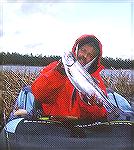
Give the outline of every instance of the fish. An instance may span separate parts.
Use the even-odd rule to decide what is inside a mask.
[[[64,66],[66,74],[70,81],[77,90],[81,93],[85,95],[86,95],[87,98],[89,98],[89,103],[87,104],[91,105],[90,102],[90,97],[95,94],[96,98],[102,100],[103,105],[107,111],[107,119],[110,120],[124,120],[129,116],[134,116],[134,112],[132,111],[127,112],[116,106],[110,102],[109,98],[104,93],[98,86],[95,78],[92,77],[87,71],[78,61],[72,52],[64,52],[63,56],[62,57],[62,62]],[[89,66],[88,66],[89,68],[91,67]]]

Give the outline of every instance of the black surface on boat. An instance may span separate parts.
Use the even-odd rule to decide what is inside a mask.
[[[58,121],[46,120],[28,120],[22,119],[19,123],[16,128],[15,133],[6,132],[6,131],[3,127],[3,129],[0,134],[0,150],[70,150],[75,149],[79,150],[86,149],[97,150],[104,149],[108,150],[112,149],[123,150],[133,150],[134,148],[134,122],[128,121],[116,121],[100,123],[101,122],[90,124],[79,124],[75,125],[67,122],[62,123]]]

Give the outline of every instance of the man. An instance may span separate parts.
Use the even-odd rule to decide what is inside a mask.
[[[98,105],[95,103],[96,99],[95,95],[91,97],[91,105],[88,105],[84,100],[84,99],[83,95],[74,88],[70,81],[65,73],[62,62],[53,62],[46,67],[42,70],[39,76],[33,83],[31,87],[32,91],[33,94],[36,100],[41,102],[43,110],[44,115],[49,116],[71,117],[73,118],[84,119],[92,121],[98,121],[96,120],[106,119],[106,111],[102,104]],[[93,35],[82,35],[81,37],[77,39],[72,49],[72,51],[79,62],[97,81],[98,85],[106,95],[106,89],[102,79],[99,73],[103,68],[104,67],[100,64],[100,60],[102,55],[102,46],[100,41]],[[90,62],[92,61],[93,59],[93,63],[88,67]]]

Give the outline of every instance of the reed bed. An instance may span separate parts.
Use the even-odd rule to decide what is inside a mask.
[[[103,79],[104,77],[105,84],[107,88],[109,87],[115,91],[120,94],[124,97],[130,102],[134,102],[134,74],[128,74],[126,70],[126,72],[120,71],[119,70],[118,74],[113,74],[115,75],[111,74],[112,75],[108,76],[102,74]]]
[[[39,72],[29,72],[25,71],[23,72],[20,70],[15,71],[9,70],[7,71],[0,71],[0,110],[0,124],[2,124],[2,112],[5,111],[6,117],[7,118],[12,110],[16,99],[19,93],[22,88],[23,87],[27,85],[31,85],[31,84],[35,79],[38,76]],[[121,72],[120,73],[120,74],[112,76],[109,76],[103,75],[104,80],[107,87],[110,87],[117,92],[125,97],[130,101],[134,101],[134,77],[126,75]]]
[[[26,69],[23,73],[21,70],[11,71],[13,70],[10,70],[6,71],[0,71],[0,102],[0,124],[2,124],[3,118],[3,111],[6,115],[6,118],[8,118],[10,113],[13,109],[14,104],[19,93],[22,88],[27,85],[31,85],[31,84],[35,79],[38,75],[38,72],[27,72],[27,70]]]

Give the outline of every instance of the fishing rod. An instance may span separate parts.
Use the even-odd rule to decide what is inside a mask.
[[[9,136],[9,134],[7,130],[7,126],[6,115],[6,110],[4,108],[3,112],[3,116],[4,126],[5,130],[4,128],[4,132],[6,139],[6,144],[7,150],[11,150]]]

